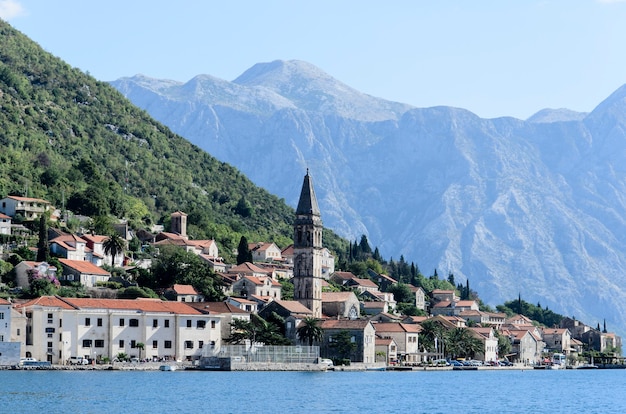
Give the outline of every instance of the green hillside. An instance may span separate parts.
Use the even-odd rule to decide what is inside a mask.
[[[280,245],[287,243],[292,233],[293,210],[284,201],[255,186],[236,169],[212,157],[152,119],[143,111],[135,107],[113,88],[70,66],[45,51],[35,43],[0,19],[0,198],[9,195],[20,195],[47,199],[59,208],[63,204],[76,213],[92,216],[110,215],[128,219],[137,227],[161,220],[173,211],[182,210],[189,214],[189,233],[196,238],[214,237],[224,249],[235,249],[242,233],[250,240],[276,241]]]

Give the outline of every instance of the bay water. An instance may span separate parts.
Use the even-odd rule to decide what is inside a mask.
[[[564,413],[581,412],[586,414],[616,412],[626,413],[626,370],[503,370],[485,371],[335,372],[286,372],[130,371],[0,371],[0,412],[5,413],[251,413],[467,413],[515,413],[538,412]]]

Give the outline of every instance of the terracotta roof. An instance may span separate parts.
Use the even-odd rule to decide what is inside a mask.
[[[229,270],[229,273],[244,273],[248,272],[259,273],[265,273],[265,274],[269,273],[268,271],[256,266],[252,263],[248,262],[245,262],[241,264],[234,267]]]
[[[254,305],[258,303],[256,302],[248,299],[237,297],[231,297],[230,299],[241,304],[247,304]]]
[[[9,305],[12,304],[8,301],[2,298],[0,298],[0,305]]]
[[[432,294],[454,294],[454,291],[452,290],[434,289],[432,292]]]
[[[420,323],[424,321],[429,318],[426,316],[407,316],[404,320],[406,321],[410,321],[410,323]]]
[[[332,275],[344,280],[348,280],[356,278],[356,277],[357,276],[350,272],[337,271]]]
[[[451,302],[449,301],[441,301],[432,306],[434,308],[446,308],[451,306]]]
[[[181,211],[177,211],[173,213],[172,212],[171,216],[187,216],[187,214]]]
[[[261,277],[249,276],[245,276],[241,279],[244,279],[250,281],[256,285],[261,285],[261,286],[265,285],[268,280],[271,282],[271,286],[276,287],[281,287],[282,285],[277,281],[269,277]]]
[[[357,283],[359,286],[368,287],[373,287],[378,288],[378,285],[374,282],[369,279],[356,278],[356,277],[351,279],[352,281]]]
[[[109,239],[109,236],[100,235],[96,235],[84,234],[81,236],[84,240],[99,244],[103,243],[105,240]]]
[[[248,243],[248,249],[251,251],[264,251],[271,247],[275,244],[273,243],[259,242],[261,243]]]
[[[282,256],[293,256],[294,254],[294,247],[292,243],[291,245],[282,250],[281,253]]]
[[[395,342],[393,338],[382,338],[376,337],[375,340],[375,346],[387,346]]]
[[[186,295],[197,295],[198,293],[194,287],[190,285],[178,284],[174,284],[172,288],[177,294]]]
[[[344,302],[353,297],[356,297],[354,293],[352,292],[322,292],[322,302]]]
[[[50,204],[50,202],[46,200],[35,198],[24,197],[16,196],[8,196],[5,198],[13,199],[18,201],[35,202],[40,202],[46,204]]]
[[[301,303],[297,301],[291,300],[277,300],[273,302],[282,307],[291,313],[308,314],[312,314],[312,311],[305,306]]]
[[[421,325],[416,324],[409,324],[389,322],[382,322],[378,323],[374,323],[374,327],[377,332],[395,332],[418,333],[422,331]]]
[[[31,300],[24,303],[19,304],[14,307],[19,308],[25,308],[33,306],[50,307],[56,307],[71,310],[76,308],[58,297],[54,296],[43,296]]]
[[[178,234],[169,232],[160,232],[159,235],[172,240],[181,239],[183,240],[186,239],[182,236]]]
[[[83,298],[63,298],[67,303],[77,308],[86,309],[105,309],[128,310],[136,310],[146,312],[165,312],[177,314],[201,314],[200,311],[190,306],[184,302],[153,300],[129,299],[105,299]]]
[[[248,314],[250,313],[237,307],[229,303],[225,302],[189,302],[188,305],[197,309],[204,313],[208,312],[210,314],[235,313],[240,314]]]
[[[374,301],[371,301],[367,302],[362,302],[364,308],[372,309],[373,308],[379,308],[383,309],[385,306],[385,302]]]
[[[2,213],[0,213],[0,219],[11,219],[11,217],[6,215]]]
[[[459,307],[469,307],[474,306],[476,305],[476,301],[472,300],[460,300],[456,302],[456,306]]]
[[[322,329],[328,330],[335,329],[357,329],[361,330],[371,323],[367,320],[353,320],[339,319],[341,320],[333,319],[328,319],[323,321],[321,325]]]
[[[378,276],[392,283],[397,283],[397,281],[389,276],[384,274],[378,274]]]
[[[61,264],[66,266],[81,273],[99,275],[108,276],[112,275],[109,272],[87,261],[74,260],[64,259],[62,258],[58,260],[62,263]]]

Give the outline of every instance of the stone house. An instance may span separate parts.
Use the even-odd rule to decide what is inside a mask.
[[[563,353],[568,356],[571,350],[571,334],[568,328],[543,328],[543,340],[550,351]]]
[[[82,286],[91,287],[95,287],[98,282],[107,282],[111,276],[109,272],[87,261],[64,259],[59,259],[60,262],[63,268],[63,274],[57,279],[73,282],[80,282]]]
[[[0,213],[0,235],[11,235],[11,226],[12,220],[10,216]]]
[[[393,338],[381,338],[377,336],[375,340],[376,362],[384,362],[388,365],[394,364],[398,359],[397,348],[397,344]]]
[[[259,277],[253,276],[244,276],[233,283],[232,288],[233,295],[245,298],[250,298],[252,295],[272,298],[274,300],[280,300],[281,298],[282,285],[277,281],[270,277],[264,276]]]
[[[252,254],[253,262],[259,262],[278,261],[282,260],[282,255],[281,251],[275,243],[269,243],[262,242],[258,243],[249,243],[248,248]]]
[[[419,351],[419,334],[421,331],[421,326],[417,324],[391,323],[375,323],[373,325],[377,336],[381,338],[393,338],[397,345],[397,359],[405,363],[416,363],[421,362],[421,355]]]
[[[352,362],[375,363],[375,331],[371,322],[367,320],[327,319],[322,322],[321,326],[324,332],[324,338],[320,346],[320,356],[323,358],[348,358]],[[342,334],[346,333],[351,343],[354,344],[354,350],[347,355],[342,355],[338,347],[337,336]]]
[[[354,293],[350,291],[345,292],[322,292],[322,313],[327,316],[332,317],[336,317],[352,319],[357,319],[360,314],[360,302]]]
[[[48,201],[41,199],[27,197],[9,196],[0,200],[0,212],[15,219],[16,216],[20,216],[29,221],[36,220],[43,214],[53,209]]]
[[[167,289],[164,295],[169,299],[181,302],[204,302],[204,296],[198,292],[193,286],[189,285],[178,284],[174,284],[171,288]]]

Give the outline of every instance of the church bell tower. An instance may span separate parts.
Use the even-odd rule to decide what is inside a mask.
[[[316,198],[311,178],[307,169],[298,203],[294,225],[294,298],[313,312],[313,317],[318,318],[322,316],[322,234],[323,229],[320,212]]]

